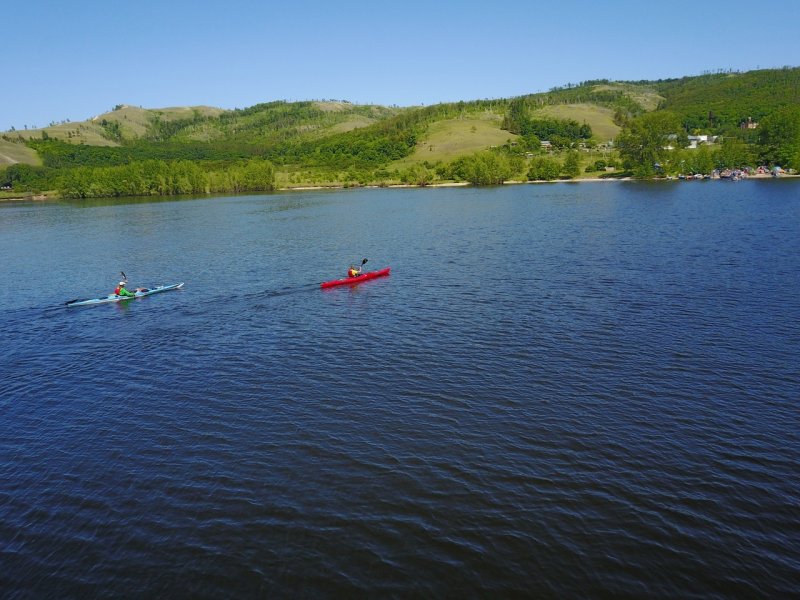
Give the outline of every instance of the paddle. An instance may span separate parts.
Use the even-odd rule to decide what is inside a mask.
[[[126,284],[128,283],[128,279],[126,275],[123,271],[119,271],[122,276],[123,282],[124,280]],[[148,288],[137,288],[133,291],[136,292],[144,292],[149,291]]]

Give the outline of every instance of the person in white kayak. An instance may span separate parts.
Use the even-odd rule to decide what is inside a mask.
[[[120,281],[118,287],[114,289],[114,294],[119,295],[117,296],[134,297],[135,293],[130,291],[126,289],[126,281]],[[148,291],[148,288],[136,288],[134,292],[144,291]]]
[[[136,295],[132,292],[131,292],[125,288],[127,282],[121,281],[117,287],[114,291],[114,295],[130,297]]]

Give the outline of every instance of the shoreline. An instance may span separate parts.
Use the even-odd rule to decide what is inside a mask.
[[[4,197],[0,197],[0,203],[8,201],[8,202],[23,201],[45,201],[59,199],[53,196],[49,196],[45,193],[40,193],[36,194],[30,193],[26,193],[19,196]]]
[[[445,182],[428,184],[423,186],[411,184],[363,185],[347,185],[343,184],[310,186],[290,186],[279,188],[267,193],[305,191],[354,189],[441,188],[466,187],[480,187],[467,182]],[[684,181],[677,178],[663,179],[637,180],[631,177],[612,178],[587,177],[574,179],[560,179],[548,181],[541,180],[529,181],[510,180],[497,185],[557,184],[562,183],[573,184],[584,183],[641,181],[642,182],[675,182]],[[18,196],[0,197],[0,204],[6,202],[18,202],[22,201],[37,202],[55,201],[61,199],[57,194],[49,195],[45,193],[22,193]],[[770,174],[756,174],[748,176],[743,180],[755,180],[776,179]],[[783,173],[777,179],[790,179],[799,178],[800,174],[791,174]],[[164,198],[170,196],[151,196],[155,198]],[[706,181],[722,181],[721,179],[703,180]],[[213,194],[205,194],[210,197]]]
[[[336,185],[301,186],[289,186],[281,188],[274,191],[308,191],[332,189],[362,189],[367,188],[371,189],[412,188],[437,188],[479,186],[474,186],[468,182],[446,182],[428,184],[423,186],[411,184],[388,184],[383,186],[374,184],[346,186],[342,184]],[[678,182],[683,181],[676,177],[669,179],[663,178],[638,180],[632,177],[622,177],[618,178],[610,177],[603,178],[597,177],[584,177],[586,178],[567,179],[522,181],[518,180],[509,180],[497,185],[555,184],[560,183],[570,183],[625,182],[633,181],[650,182]],[[755,179],[775,179],[771,174],[757,174],[748,176],[742,180]],[[782,174],[776,179],[798,178],[800,174]],[[705,181],[724,181],[724,179],[709,179]]]

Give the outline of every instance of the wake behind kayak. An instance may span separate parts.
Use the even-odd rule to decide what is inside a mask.
[[[156,293],[179,289],[184,285],[183,281],[182,283],[156,287],[145,291],[136,291],[133,296],[123,296],[115,294],[111,294],[106,297],[94,299],[74,300],[65,303],[67,307],[87,306],[92,305],[117,302],[148,296]]]

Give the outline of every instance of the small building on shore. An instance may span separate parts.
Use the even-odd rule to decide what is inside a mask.
[[[702,144],[712,144],[716,142],[719,136],[711,135],[690,135],[687,136],[689,144],[687,148],[693,149],[697,147]]]

